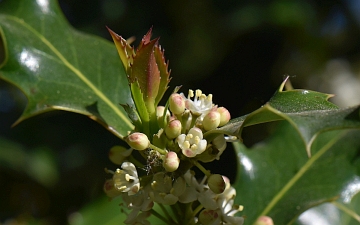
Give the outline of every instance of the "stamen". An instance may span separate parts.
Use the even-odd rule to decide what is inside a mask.
[[[125,176],[125,180],[129,182],[132,182],[136,179],[134,177],[129,175],[130,174],[126,174]]]
[[[125,186],[120,186],[122,187],[117,187],[118,190],[121,191],[125,190],[127,187]]]
[[[183,144],[183,145],[185,149],[189,149],[190,147],[190,142],[189,141],[185,141]]]
[[[194,140],[195,144],[199,144],[200,140],[200,139],[197,135],[194,139],[196,140]]]
[[[194,96],[194,91],[190,89],[189,88],[188,97],[189,98],[195,97]]]
[[[202,91],[199,89],[197,89],[196,92],[196,97],[200,97],[202,95]]]
[[[191,147],[192,152],[193,151],[196,151],[198,147],[196,144],[193,144]]]
[[[190,140],[193,138],[193,134],[187,134],[186,139],[187,140],[189,141]]]

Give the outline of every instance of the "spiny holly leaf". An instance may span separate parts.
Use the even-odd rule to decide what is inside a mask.
[[[312,141],[322,132],[333,129],[354,128],[360,127],[360,118],[359,107],[354,107],[346,109],[340,109],[335,105],[327,101],[330,95],[317,92],[304,90],[299,90],[281,91],[287,80],[285,80],[270,101],[257,110],[245,116],[233,120],[223,127],[212,132],[222,132],[226,134],[232,134],[241,137],[242,132],[245,127],[267,122],[281,120],[286,120],[292,124],[297,130],[301,136],[307,152],[310,157],[311,154],[310,149]]]
[[[133,58],[135,54],[133,47],[124,39],[119,35],[117,34],[107,27],[108,30],[111,35],[114,42],[118,51],[118,53],[126,71],[129,72],[130,65],[133,63]]]
[[[109,42],[93,36],[84,34],[73,29],[66,21],[55,0],[43,1],[13,0],[5,0],[0,3],[0,37],[5,45],[6,62],[1,65],[0,77],[20,88],[28,98],[28,105],[17,123],[34,115],[57,109],[80,113],[86,115],[102,124],[121,138],[134,127],[119,104],[131,101],[125,70],[120,62],[113,44]]]
[[[152,29],[145,35],[135,53],[133,53],[133,48],[121,37],[109,29],[109,31],[117,47],[121,60],[127,69],[126,69],[133,99],[140,118],[141,126],[137,127],[137,130],[141,131],[150,136],[151,136],[157,132],[159,128],[156,122],[156,108],[168,87],[170,73],[168,71],[168,65],[165,61],[164,53],[158,45],[158,38],[151,40]]]
[[[281,126],[273,136],[262,143],[254,146],[251,151],[241,144],[236,142],[235,147],[238,155],[239,171],[235,185],[238,194],[236,202],[245,206],[243,214],[246,218],[245,224],[252,224],[260,215],[267,215],[273,218],[275,224],[291,224],[303,212],[310,208],[325,202],[331,202],[340,198],[342,193],[352,193],[351,197],[355,196],[354,188],[349,185],[355,180],[359,180],[353,162],[357,158],[360,145],[360,130],[334,130],[321,133],[315,140],[311,147],[313,154],[309,159],[304,150],[304,146],[297,130],[288,123]]]
[[[278,90],[270,100],[268,104],[279,111],[283,113],[295,113],[308,111],[321,110],[327,110],[338,109],[338,107],[327,100],[334,95],[321,93],[313,91],[297,89],[283,91],[285,85],[288,81],[289,77],[287,77],[280,86]]]
[[[161,49],[161,46],[156,45],[154,48],[154,53],[156,61],[157,64],[160,72],[160,81],[158,93],[156,97],[155,104],[158,105],[163,96],[165,92],[168,88],[168,84],[170,81],[170,72],[168,69],[168,62],[165,61],[164,52],[165,51]]]
[[[142,91],[145,103],[149,107],[154,108],[155,100],[158,93],[160,81],[160,72],[158,68],[154,54],[154,47],[157,43],[158,39],[150,40],[151,34],[151,29],[144,37],[138,49],[137,49],[133,64],[131,67],[131,71],[129,77],[130,82],[138,81],[140,88]],[[148,110],[154,111],[148,108]]]
[[[257,110],[247,115],[231,120],[228,124],[218,130],[228,133],[232,133],[237,136],[241,136],[241,131],[244,127],[253,125],[263,123],[279,120],[283,120],[283,114],[294,113],[302,113],[307,111],[326,110],[334,110],[339,108],[331,103],[327,101],[332,95],[306,90],[300,90],[296,89],[287,91],[283,91],[285,85],[288,80],[288,76],[282,83],[279,88],[271,99],[264,106]]]

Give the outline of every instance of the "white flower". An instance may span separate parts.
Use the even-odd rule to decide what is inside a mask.
[[[193,113],[197,115],[204,115],[208,113],[213,107],[212,98],[212,94],[209,94],[207,97],[206,95],[202,93],[202,91],[198,89],[195,93],[195,98],[193,90],[189,90],[188,98],[185,97],[184,94],[181,93],[182,96],[185,101],[185,107],[191,111]],[[194,100],[191,100],[192,97],[194,97]]]
[[[153,178],[153,180],[151,184],[152,191],[149,192],[149,195],[152,200],[157,203],[167,205],[171,205],[175,204],[178,200],[180,195],[184,192],[186,187],[186,183],[184,178],[180,176],[173,182],[171,177],[162,172],[158,172],[160,173],[155,174]]]
[[[223,177],[226,185],[226,187],[223,193],[219,194],[217,198],[217,203],[219,207],[218,213],[222,216],[219,217],[222,219],[223,224],[233,225],[237,225],[242,224],[244,220],[243,217],[236,217],[235,214],[243,210],[243,206],[235,205],[234,204],[234,199],[236,195],[236,189],[231,186],[230,181],[227,177]]]
[[[151,213],[148,212],[152,209],[152,208],[154,204],[152,200],[150,198],[148,194],[150,189],[151,189],[150,185],[147,185],[147,186],[140,190],[137,194],[129,196],[130,195],[124,194],[122,196],[123,200],[128,208],[132,209],[132,210],[129,215],[128,213],[126,220],[123,222],[126,224],[142,224],[137,220],[143,216],[149,217]],[[149,223],[145,223],[143,224],[148,224]]]
[[[184,178],[187,184],[186,191],[180,196],[179,197],[179,202],[184,203],[188,203],[193,202],[197,200],[207,209],[217,209],[218,207],[215,197],[217,196],[208,188],[208,186],[204,184],[206,180],[206,177],[199,183],[196,179],[193,173],[189,170],[184,174]]]
[[[203,134],[201,130],[198,128],[194,127],[189,130],[188,135],[182,134],[177,137],[177,141],[179,146],[182,150],[182,152],[185,156],[190,157],[194,157],[199,154],[200,154],[205,151],[207,145],[207,141],[203,138]]]
[[[128,195],[132,195],[136,194],[139,190],[140,189],[140,185],[138,175],[135,166],[130,162],[124,162],[121,167],[123,169],[117,169],[114,174],[113,177],[114,187],[119,191],[128,193]]]

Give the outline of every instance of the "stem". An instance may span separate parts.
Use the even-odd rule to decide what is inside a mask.
[[[176,217],[177,223],[178,221],[179,225],[182,220],[181,215],[179,212],[183,211],[182,210],[179,206],[179,203],[177,203],[175,204],[170,206],[171,209],[173,213]]]
[[[141,168],[144,166],[141,162],[140,162],[134,157],[132,156],[134,155],[130,155],[128,158],[129,161],[133,163],[136,167]]]
[[[204,208],[203,205],[200,204],[193,212],[192,218],[193,217],[194,217]]]
[[[195,161],[192,161],[194,165],[204,173],[206,177],[210,177],[211,175],[210,171],[205,169],[201,164],[194,160]]]
[[[152,144],[150,144],[149,148],[150,146],[150,148],[155,150],[159,152],[160,154],[164,155],[168,152],[167,151],[157,147],[158,146],[156,146]]]
[[[169,213],[166,209],[164,205],[160,204],[158,204],[161,209],[164,213],[165,215],[168,219],[168,221],[173,222],[170,224],[179,224],[177,223],[176,222]]]
[[[166,218],[153,209],[150,210],[150,211],[152,214],[153,215],[157,217],[163,221],[167,224],[171,224],[172,221],[170,221]]]

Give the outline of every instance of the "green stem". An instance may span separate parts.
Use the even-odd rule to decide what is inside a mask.
[[[193,164],[205,174],[205,176],[210,177],[211,175],[210,171],[205,169],[201,164],[194,160],[195,161],[192,161]]]
[[[136,167],[141,168],[144,166],[141,162],[139,162],[133,155],[129,155],[131,156],[128,156],[128,160],[133,163]]]
[[[177,222],[180,224],[182,220],[180,212],[182,212],[181,208],[179,206],[179,202],[175,204],[170,206],[171,209],[173,213],[176,217]]]
[[[163,204],[158,204],[161,209],[164,213],[165,215],[168,219],[168,220],[172,222],[172,224],[175,223],[177,224],[173,219],[172,217],[167,210]]]
[[[156,216],[157,217],[163,221],[167,224],[171,224],[171,221],[170,221],[159,213],[153,209],[150,210],[150,211],[152,215]]]
[[[168,152],[167,151],[157,147],[158,146],[156,146],[152,144],[150,144],[149,148],[150,146],[150,148],[155,150],[159,152],[160,154],[164,155]]]
[[[193,212],[192,218],[193,217],[194,217],[204,208],[203,205],[200,204]]]

